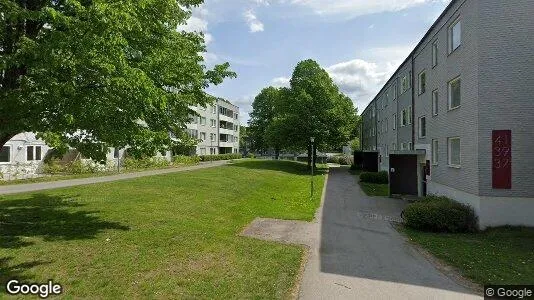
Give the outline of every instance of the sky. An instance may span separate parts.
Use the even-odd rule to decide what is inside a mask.
[[[328,72],[341,91],[352,99],[361,113],[388,79],[409,54],[447,5],[450,0],[205,0],[203,5],[193,9],[192,16],[181,30],[203,32],[207,46],[207,52],[203,54],[208,68],[228,61],[238,77],[234,79],[227,79],[222,85],[211,87],[206,91],[215,96],[225,98],[240,107],[240,120],[243,125],[247,123],[254,98],[263,88],[270,86],[288,86],[293,69],[300,60],[314,59]]]

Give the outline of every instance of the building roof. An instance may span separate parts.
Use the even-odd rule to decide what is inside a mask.
[[[378,95],[382,94],[386,88],[395,77],[395,76],[403,67],[413,56],[420,46],[436,27],[438,24],[452,7],[461,0],[452,0],[449,4],[443,11],[432,25],[414,48],[403,62],[399,66],[377,94],[364,110],[362,113],[365,112],[376,99]],[[462,1],[468,1],[464,0]]]

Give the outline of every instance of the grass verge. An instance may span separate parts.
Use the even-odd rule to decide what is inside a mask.
[[[380,184],[363,182],[359,182],[360,185],[363,191],[369,196],[379,196],[388,197],[389,195],[389,185],[387,184]]]
[[[50,278],[64,287],[64,298],[158,298],[165,299],[188,298],[218,299],[239,298],[289,298],[302,261],[303,248],[241,237],[237,234],[256,217],[263,217],[302,220],[312,220],[319,203],[325,175],[315,176],[316,191],[314,199],[310,199],[309,187],[310,181],[306,165],[292,162],[246,160],[228,166],[48,191],[41,193],[0,196],[0,295],[7,280],[13,278],[28,282],[45,282]]]
[[[534,284],[534,228],[510,227],[493,228],[479,233],[451,234],[422,232],[403,227],[399,230],[407,235],[411,241],[421,246],[432,254],[446,263],[458,269],[463,276],[481,285],[494,284],[498,285],[527,284]]]

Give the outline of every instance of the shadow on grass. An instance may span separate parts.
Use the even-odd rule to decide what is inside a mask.
[[[51,196],[44,194],[35,194],[28,198],[0,201],[0,248],[14,249],[32,245],[32,242],[25,241],[25,238],[37,237],[46,241],[65,240],[88,239],[94,238],[97,234],[105,230],[113,229],[118,230],[129,230],[129,227],[120,224],[116,222],[111,222],[103,220],[98,217],[98,211],[80,210],[84,205],[77,202],[75,198],[62,196]]]
[[[249,160],[236,162],[231,166],[260,170],[268,170],[279,171],[299,175],[306,175],[310,174],[310,170],[306,163],[297,162],[293,161],[281,160]],[[315,175],[319,175],[326,174],[328,170],[327,166],[318,165],[314,171]]]
[[[49,264],[51,262],[39,261],[35,261],[27,262],[16,264],[11,264],[10,261],[14,259],[11,257],[4,257],[0,259],[0,294],[6,293],[6,285],[9,280],[15,279],[21,282],[31,282],[33,278],[25,274],[24,275],[24,271],[35,267],[41,265]]]

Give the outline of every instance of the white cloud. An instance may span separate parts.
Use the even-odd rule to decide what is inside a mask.
[[[209,14],[208,10],[204,6],[192,9],[192,14],[185,25],[179,26],[178,30],[183,30],[189,32],[200,32],[204,34],[204,39],[206,44],[210,44],[213,40],[213,36],[208,32],[208,26],[209,24],[207,19]]]
[[[347,14],[353,16],[358,16],[386,12],[394,12],[403,10],[412,7],[431,2],[435,2],[438,1],[443,2],[443,0],[371,0],[373,1],[365,0],[291,0],[292,4],[308,7],[318,14],[324,15]]]
[[[247,11],[244,14],[245,19],[249,27],[250,31],[250,32],[254,33],[256,32],[260,32],[264,31],[264,26],[262,22],[258,20],[253,10],[252,9]]]
[[[290,78],[286,77],[278,77],[271,80],[271,85],[275,87],[289,87],[290,83]]]

